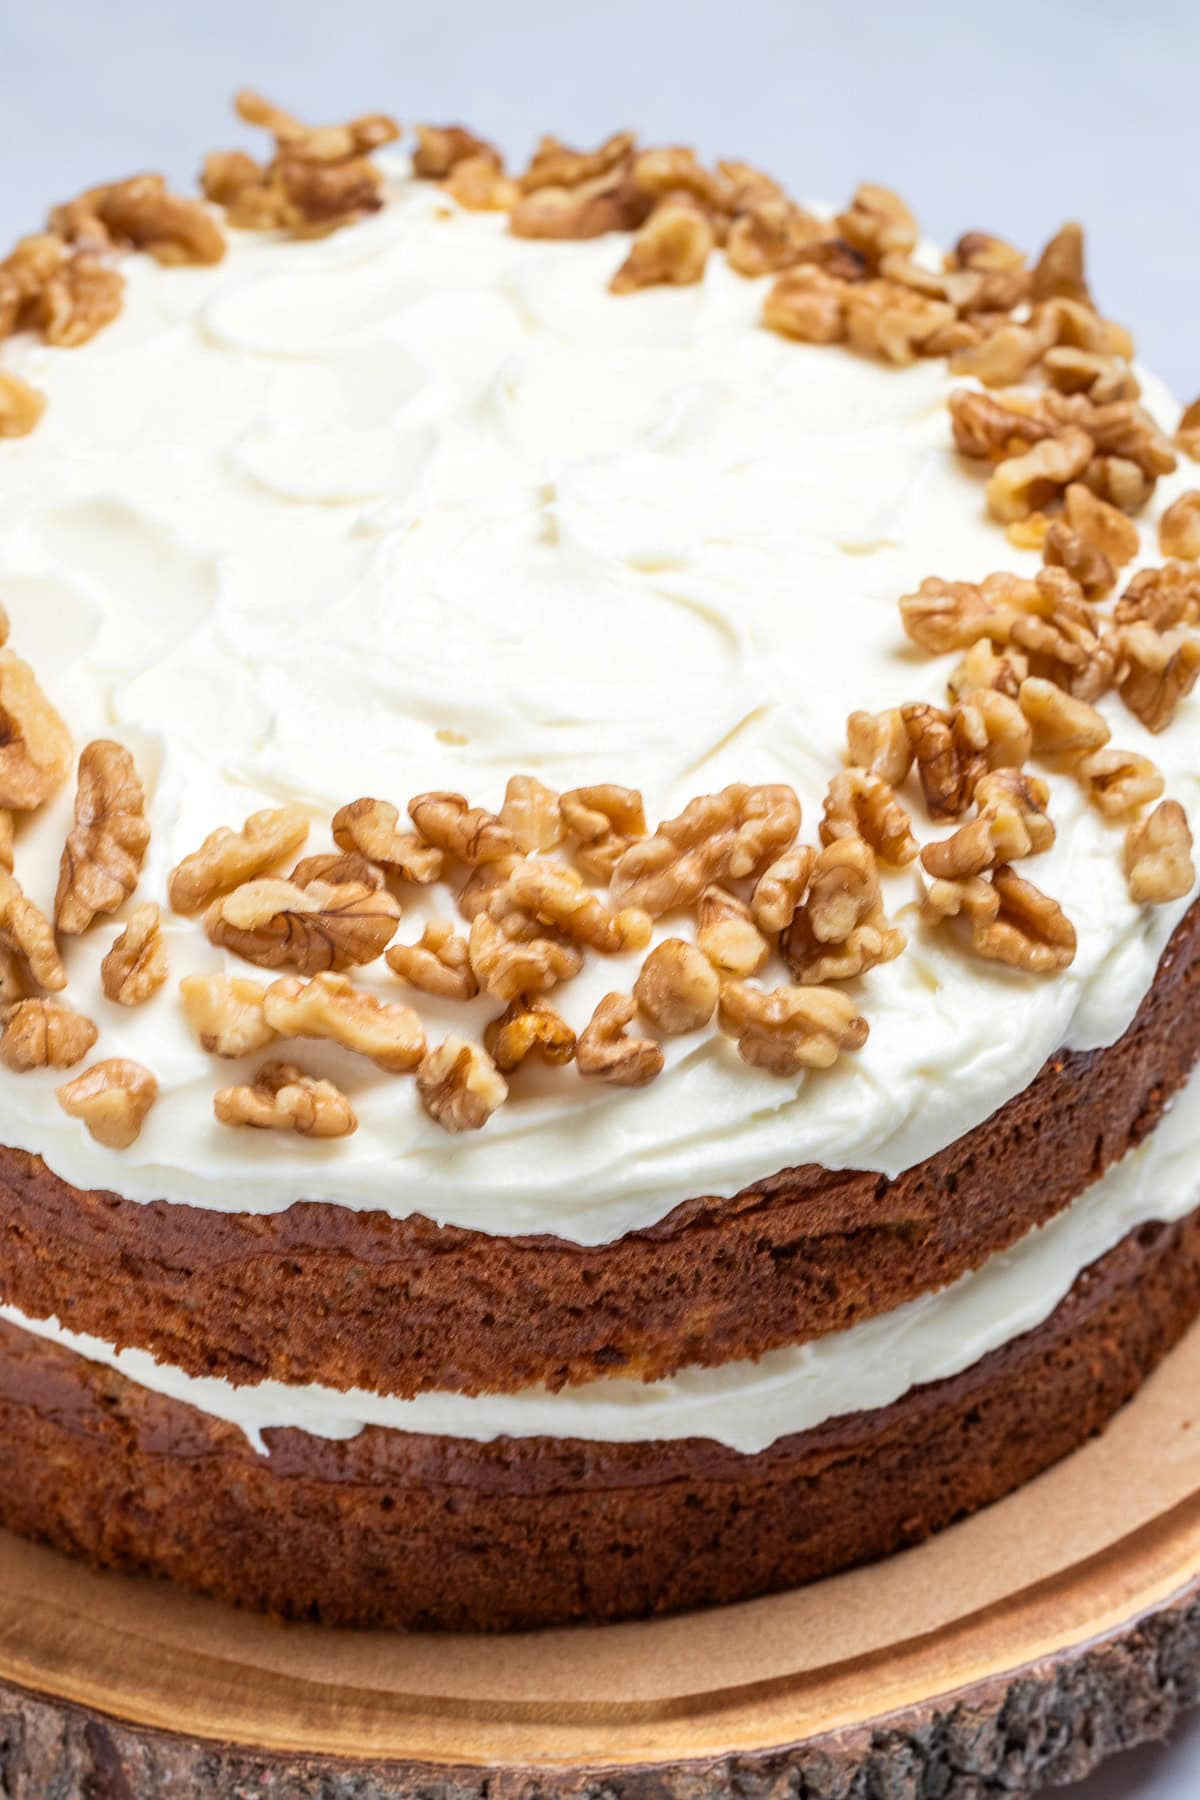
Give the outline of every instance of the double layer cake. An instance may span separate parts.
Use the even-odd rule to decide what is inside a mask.
[[[908,1545],[1025,1482],[1106,1424],[1200,1310],[1200,924],[1189,822],[1199,811],[1200,423],[1143,370],[1089,291],[1076,226],[1031,259],[979,230],[935,254],[897,195],[866,185],[840,213],[800,205],[759,171],[616,137],[589,153],[546,139],[520,174],[465,129],[419,127],[411,156],[384,115],[312,130],[249,94],[239,107],[275,147],[210,156],[198,201],[146,175],[80,195],[0,264],[0,863],[0,1523],[108,1567],[156,1573],[247,1606],[335,1623],[487,1629],[639,1615],[769,1592]]]

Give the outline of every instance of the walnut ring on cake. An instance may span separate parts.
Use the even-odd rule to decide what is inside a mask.
[[[1102,1428],[1200,1313],[1200,921],[1191,824],[1200,814],[1200,402],[1181,410],[1089,290],[1081,228],[1068,223],[1034,259],[980,229],[936,252],[897,193],[867,182],[841,211],[800,204],[761,170],[617,133],[592,151],[544,137],[521,172],[464,126],[401,126],[385,113],[312,128],[249,91],[236,104],[269,148],[209,155],[196,198],[143,174],[69,199],[0,263],[0,1523],[108,1567],[155,1573],[246,1606],[336,1624],[490,1630],[634,1616],[763,1594],[895,1551],[1012,1490]]]

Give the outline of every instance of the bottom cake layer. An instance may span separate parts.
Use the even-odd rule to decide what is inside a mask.
[[[239,1428],[134,1384],[120,1374],[9,1324],[0,1324],[0,1523],[108,1567],[155,1573],[253,1609],[341,1624],[488,1630],[625,1617],[740,1599],[788,1587],[911,1544],[1020,1485],[1104,1426],[1200,1311],[1200,1210],[1175,1225],[1143,1225],[1082,1274],[1050,1319],[952,1378],[918,1387],[885,1409],[840,1417],[748,1456],[702,1439],[616,1445],[540,1438],[483,1443],[368,1427],[350,1439],[326,1440],[292,1428],[268,1431],[269,1456],[257,1454]]]

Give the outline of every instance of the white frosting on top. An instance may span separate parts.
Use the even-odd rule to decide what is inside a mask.
[[[788,343],[757,325],[763,290],[715,257],[701,286],[614,298],[605,289],[626,241],[534,245],[508,236],[503,218],[458,213],[431,187],[396,178],[382,215],[320,242],[235,234],[221,266],[184,270],[127,258],[128,303],[116,324],[78,352],[13,342],[3,356],[49,394],[47,415],[31,438],[0,444],[0,589],[16,648],[31,661],[80,743],[102,731],[131,745],[151,787],[152,846],[138,899],[165,896],[166,872],[212,829],[287,799],[311,808],[319,850],[333,808],[364,793],[396,800],[444,786],[494,808],[511,772],[531,771],[559,788],[604,779],[642,787],[652,820],[731,780],[787,780],[801,792],[811,839],[828,777],[839,767],[847,712],[943,695],[948,662],[919,653],[902,635],[896,599],[930,573],[974,579],[997,567],[1035,568],[985,516],[981,478],[952,454],[942,361],[897,371],[837,350]],[[181,975],[237,965],[209,945],[197,920],[167,922],[172,981],[149,1005],[126,1011],[103,1000],[98,966],[118,927],[106,920],[66,947],[71,1000],[100,1024],[98,1055],[133,1056],[157,1074],[162,1096],[131,1150],[105,1151],[56,1106],[52,1073],[0,1077],[0,1141],[37,1151],[71,1182],[232,1210],[271,1211],[307,1197],[508,1233],[544,1231],[596,1243],[657,1219],[686,1196],[730,1192],[780,1167],[812,1161],[896,1173],[953,1140],[1025,1085],[1055,1048],[1110,1043],[1128,1024],[1184,903],[1152,910],[1130,903],[1120,865],[1120,831],[1089,810],[1072,781],[1050,779],[1058,844],[1028,865],[1029,877],[1061,901],[1079,932],[1075,964],[1050,978],[979,964],[916,924],[912,875],[888,882],[888,902],[911,935],[906,954],[857,985],[872,1037],[834,1070],[791,1082],[750,1069],[715,1031],[667,1042],[665,1074],[636,1094],[582,1081],[573,1068],[517,1076],[511,1100],[478,1135],[449,1137],[420,1110],[413,1082],[319,1045],[287,1050],[346,1089],[361,1119],[356,1136],[326,1144],[218,1126],[211,1093],[256,1065],[215,1063],[189,1035],[177,997]],[[1195,822],[1200,815],[1200,709],[1191,698],[1166,736],[1152,740],[1114,698],[1104,701],[1118,743],[1154,756]],[[48,905],[72,799],[66,792],[18,833],[17,872],[33,896]],[[595,957],[554,1002],[579,1027],[604,991],[629,988],[639,960]],[[449,1028],[477,1032],[498,1007],[417,999],[433,1041]],[[398,935],[415,939],[425,914],[453,910],[448,893],[413,893]],[[391,998],[413,998],[380,963],[361,980]],[[1148,558],[1156,515],[1188,479],[1165,480],[1145,528]],[[1172,425],[1174,404],[1151,382],[1151,404]]]
[[[367,1425],[488,1442],[500,1437],[546,1437],[614,1442],[707,1438],[745,1453],[756,1453],[783,1436],[812,1428],[831,1418],[887,1406],[913,1387],[954,1375],[1049,1318],[1082,1271],[1142,1223],[1180,1219],[1200,1202],[1200,1075],[1195,1075],[1151,1137],[1106,1173],[1064,1213],[947,1288],[837,1334],[766,1354],[761,1360],[686,1369],[668,1379],[645,1384],[618,1377],[552,1392],[530,1387],[515,1394],[474,1396],[433,1391],[411,1399],[274,1382],[235,1387],[223,1379],[192,1377],[136,1349],[121,1349],[63,1329],[55,1320],[30,1320],[13,1307],[0,1306],[0,1318],[120,1371],[136,1383],[239,1426],[261,1451],[264,1430],[291,1425],[325,1438],[351,1438]]]

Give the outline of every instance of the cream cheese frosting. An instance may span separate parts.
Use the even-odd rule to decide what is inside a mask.
[[[13,636],[81,743],[101,732],[129,744],[150,787],[151,849],[137,900],[165,897],[167,871],[211,830],[286,800],[309,809],[319,850],[333,809],[363,793],[395,800],[443,787],[495,808],[510,773],[531,772],[559,788],[606,779],[642,788],[651,820],[731,780],[790,781],[801,795],[810,838],[851,710],[943,697],[948,660],[919,655],[901,633],[896,599],[931,572],[962,579],[1038,566],[985,516],[981,478],[952,453],[942,361],[895,370],[840,351],[786,342],[758,326],[764,288],[714,258],[701,285],[612,298],[605,287],[628,242],[528,243],[511,237],[502,218],[462,212],[393,162],[384,212],[344,233],[303,243],[235,232],[222,265],[171,269],[131,256],[122,317],[82,352],[13,341],[3,358],[51,398],[36,434],[0,447],[0,588]],[[896,1173],[947,1145],[1027,1084],[1054,1049],[1111,1043],[1128,1025],[1187,901],[1151,910],[1130,902],[1120,866],[1120,830],[1091,811],[1072,781],[1049,776],[1057,844],[1028,864],[1029,877],[1060,901],[1079,933],[1074,965],[1050,978],[978,963],[918,925],[913,877],[891,879],[887,901],[911,940],[901,958],[853,985],[872,1029],[867,1046],[832,1070],[791,1082],[748,1068],[716,1033],[668,1040],[664,1074],[637,1094],[584,1083],[573,1068],[519,1075],[508,1103],[470,1139],[448,1136],[420,1109],[413,1082],[323,1045],[297,1047],[297,1061],[338,1081],[359,1114],[358,1133],[334,1144],[226,1129],[212,1118],[214,1089],[250,1077],[257,1060],[218,1064],[191,1038],[178,1001],[178,979],[196,971],[254,972],[210,947],[197,922],[167,919],[171,982],[147,1005],[127,1011],[104,1000],[98,968],[120,920],[64,945],[72,1001],[100,1025],[99,1055],[133,1057],[156,1073],[161,1095],[135,1146],[107,1151],[58,1108],[50,1072],[0,1078],[0,1141],[37,1152],[74,1184],[237,1211],[276,1211],[303,1197],[509,1234],[545,1231],[593,1244],[657,1220],[685,1197],[729,1193],[780,1167],[810,1162]],[[1194,822],[1200,819],[1200,704],[1191,697],[1166,735],[1152,739],[1114,697],[1101,702],[1118,744],[1153,756]],[[18,831],[17,871],[32,897],[49,904],[72,798],[66,793]],[[604,991],[630,988],[640,958],[593,958],[554,1003],[579,1028]],[[418,999],[432,1042],[449,1029],[476,1034],[499,1007]],[[446,891],[412,892],[398,936],[415,940],[426,916],[454,911]],[[1189,482],[1168,477],[1141,525],[1148,560],[1159,513]],[[361,983],[391,998],[413,998],[380,964]],[[1167,427],[1178,417],[1171,398],[1146,377],[1147,400]]]
[[[804,1345],[769,1352],[759,1360],[685,1369],[669,1379],[648,1383],[613,1377],[552,1393],[537,1387],[502,1396],[430,1392],[411,1399],[274,1382],[235,1386],[221,1378],[193,1377],[132,1347],[119,1350],[91,1336],[70,1332],[53,1319],[30,1320],[15,1307],[0,1305],[1,1319],[116,1370],[135,1383],[238,1426],[261,1453],[269,1450],[263,1432],[292,1426],[324,1438],[351,1438],[367,1425],[478,1441],[538,1437],[622,1443],[700,1438],[714,1440],[747,1455],[839,1416],[888,1406],[913,1387],[955,1375],[1046,1320],[1068,1293],[1079,1273],[1141,1224],[1179,1220],[1200,1203],[1200,1075],[1193,1075],[1153,1134],[1110,1169],[1064,1212],[953,1284],[859,1325]]]

